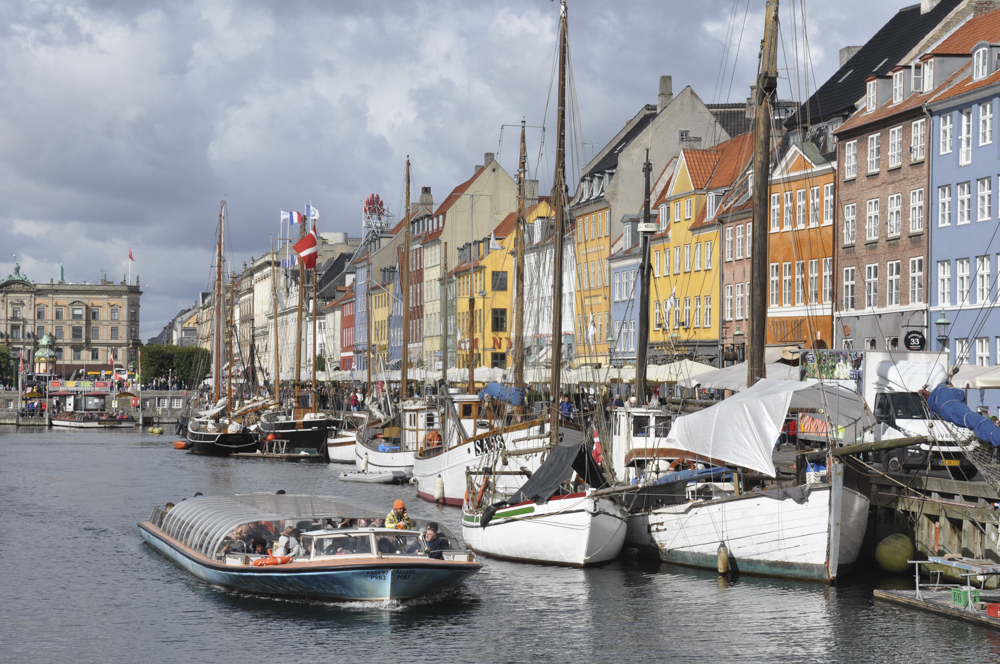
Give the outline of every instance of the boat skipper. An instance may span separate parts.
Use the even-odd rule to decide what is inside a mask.
[[[409,518],[408,513],[402,500],[397,499],[394,503],[393,508],[386,516],[384,527],[392,529],[411,530],[415,527],[413,521]]]

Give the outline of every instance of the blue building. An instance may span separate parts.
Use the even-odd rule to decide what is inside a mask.
[[[939,77],[945,60],[949,69],[957,72],[954,84],[934,97],[926,106],[931,116],[931,135],[927,145],[931,160],[929,191],[933,201],[928,262],[935,276],[931,286],[931,322],[948,322],[946,339],[951,363],[990,366],[1000,364],[1000,315],[992,315],[998,296],[996,280],[1000,270],[1000,210],[997,197],[1000,149],[1000,137],[997,133],[997,119],[1000,114],[1000,83],[997,79],[999,46],[993,44],[1000,36],[986,31],[979,35],[985,41],[965,40],[973,45],[970,52],[947,56],[936,55]],[[969,405],[987,407],[992,414],[997,414],[1000,403],[1000,390],[968,390]],[[935,349],[943,347],[931,339],[928,346]]]
[[[634,365],[636,361],[636,348],[640,286],[640,274],[641,253],[637,229],[638,223],[627,216],[623,221],[623,234],[615,243],[608,261],[611,278],[611,326],[608,339],[610,360],[612,366]]]

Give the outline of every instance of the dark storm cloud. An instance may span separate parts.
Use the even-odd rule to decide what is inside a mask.
[[[126,273],[129,244],[138,260],[132,267],[145,286],[142,337],[150,336],[207,285],[219,199],[228,197],[236,261],[265,252],[281,209],[300,209],[309,200],[323,212],[319,230],[359,232],[358,211],[364,195],[377,190],[395,207],[400,199],[405,155],[413,159],[414,187],[431,185],[437,200],[470,175],[484,152],[497,152],[501,124],[542,124],[552,71],[559,5],[543,0],[504,2],[193,2],[141,3],[128,0],[52,1],[0,4],[0,230],[3,234],[0,274],[10,270],[14,252],[33,280],[52,278],[61,260],[71,281],[98,280],[105,269],[113,279]],[[753,78],[762,26],[763,1],[637,2],[570,2],[571,46],[583,148],[592,155],[645,103],[655,103],[659,75],[672,74],[675,93],[690,84],[704,101],[743,101]],[[863,43],[902,4],[850,1],[805,5],[812,66],[801,61],[802,3],[782,3],[782,97],[800,91],[789,79],[808,71],[821,81],[837,68],[837,51],[843,45]],[[499,159],[508,170],[514,170],[517,129],[506,132]],[[529,134],[529,146],[545,189],[552,157],[537,160],[540,133]]]

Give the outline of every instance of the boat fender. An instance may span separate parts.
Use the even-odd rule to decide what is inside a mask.
[[[172,446],[176,449],[186,449],[187,445],[187,441],[175,441]]]
[[[671,472],[676,472],[681,466],[686,465],[688,470],[696,470],[696,465],[694,461],[690,459],[679,458],[670,463],[669,470]]]
[[[495,514],[497,510],[496,506],[491,505],[486,507],[483,511],[480,521],[480,527],[485,529],[492,519]]]
[[[434,487],[434,491],[433,495],[436,503],[440,501],[444,498],[445,486],[443,478],[439,474],[435,480]]]
[[[412,477],[411,479],[410,477],[409,484],[412,485],[417,485],[419,482],[418,478],[414,477]]]
[[[720,542],[717,552],[717,570],[720,575],[726,575],[729,571],[729,553],[728,549],[724,543]]]
[[[362,458],[361,469],[362,473],[367,473],[369,465],[369,457],[367,451]]]

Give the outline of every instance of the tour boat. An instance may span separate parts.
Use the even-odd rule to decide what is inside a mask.
[[[403,600],[430,595],[454,586],[481,569],[481,563],[447,530],[439,527],[442,541],[442,559],[429,557],[419,530],[401,530],[366,526],[374,519],[382,517],[376,509],[351,504],[334,497],[306,495],[238,494],[218,497],[202,496],[185,500],[168,510],[155,507],[148,521],[139,524],[141,535],[151,547],[196,577],[210,584],[252,594],[289,598],[346,601],[372,601]],[[272,555],[277,538],[289,526],[300,529],[299,541],[304,552],[294,557]],[[242,538],[264,539],[270,553],[261,555],[248,551],[248,543]]]
[[[130,415],[120,417],[112,413],[101,411],[70,411],[56,414],[51,417],[51,426],[83,429],[132,428],[136,426],[136,419]]]

